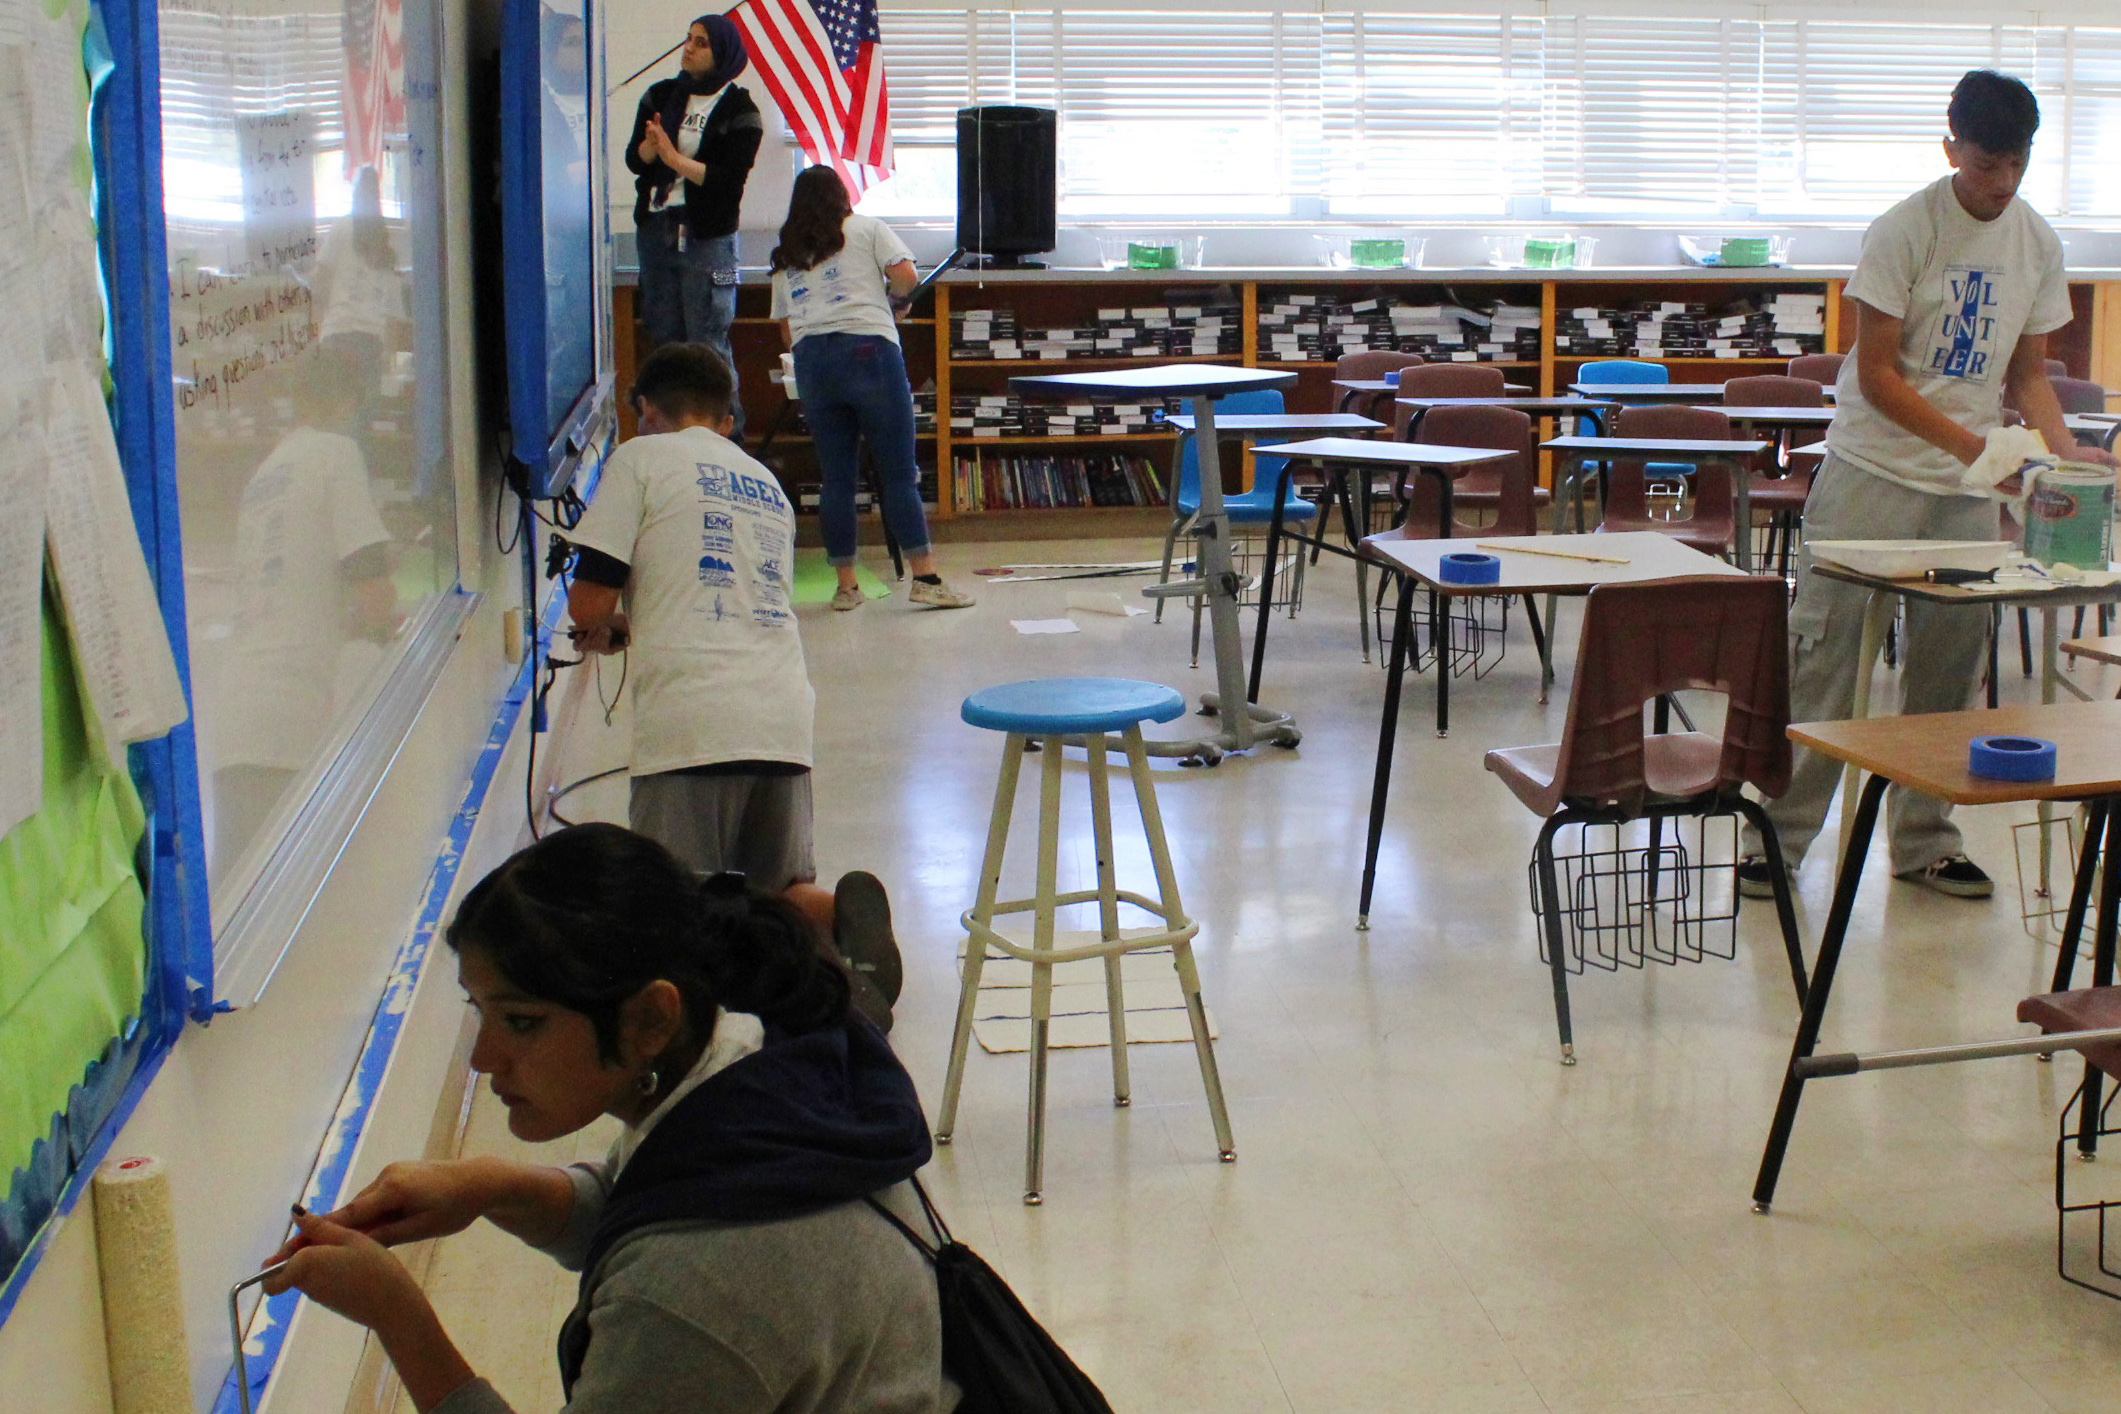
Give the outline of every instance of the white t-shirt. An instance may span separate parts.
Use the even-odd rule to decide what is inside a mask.
[[[645,775],[731,761],[760,760],[812,765],[814,698],[789,593],[795,530],[794,509],[770,470],[706,427],[638,437],[620,446],[607,464],[593,501],[568,539],[627,563],[631,571],[625,593],[631,640],[629,669],[635,712],[631,774]]]
[[[689,96],[685,113],[677,133],[672,136],[673,144],[682,156],[696,158],[709,117],[719,100],[719,91],[714,94]],[[651,198],[651,210],[660,211],[681,208],[685,203],[685,182],[682,178],[670,183],[659,199]]]
[[[390,539],[371,498],[366,461],[357,443],[342,434],[299,428],[287,435],[264,460],[243,492],[236,527],[238,599],[215,764],[298,769],[306,765],[329,731],[337,711],[343,652],[351,640],[349,616],[353,598],[341,565],[355,554]]]
[[[812,334],[839,333],[875,335],[899,342],[884,272],[895,263],[912,260],[912,253],[883,220],[851,213],[843,224],[844,247],[810,270],[773,273],[771,318],[789,320],[794,343]]]
[[[2005,374],[2019,337],[2061,329],[2072,319],[2059,239],[2041,216],[2018,198],[1995,221],[1978,221],[1957,201],[1949,175],[1897,204],[1870,226],[1846,295],[1904,323],[1898,366],[1916,392],[1955,422],[1981,435],[2001,424]],[[1846,359],[1837,383],[1837,412],[1827,436],[1829,448],[1842,458],[1888,481],[1931,494],[1958,494],[1962,465],[1954,456],[1898,426],[1870,405],[1861,394],[1857,359]]]

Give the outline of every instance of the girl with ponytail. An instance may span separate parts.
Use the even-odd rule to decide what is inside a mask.
[[[924,1258],[862,1200],[872,1195],[911,1212],[896,1192],[929,1158],[931,1141],[913,1084],[873,1025],[849,1011],[849,980],[801,912],[727,874],[696,879],[657,843],[614,825],[589,824],[558,831],[512,857],[468,892],[446,934],[479,1026],[470,1064],[490,1078],[517,1138],[549,1142],[612,1114],[625,1128],[603,1162],[551,1169],[490,1158],[393,1164],[343,1209],[299,1222],[268,1293],[292,1287],[375,1332],[421,1414],[507,1414],[509,1406],[464,1363],[391,1245],[453,1233],[484,1218],[581,1273],[578,1302],[559,1339],[569,1414],[854,1414],[948,1414],[957,1393],[943,1375],[935,1279]]]

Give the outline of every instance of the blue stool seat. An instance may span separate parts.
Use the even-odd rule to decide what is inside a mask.
[[[1259,475],[1265,484],[1244,492],[1225,495],[1223,503],[1229,522],[1234,525],[1270,525],[1274,511],[1272,497],[1273,483],[1279,474],[1278,467],[1270,473],[1263,467]],[[1305,523],[1317,518],[1319,509],[1317,505],[1295,494],[1293,489],[1282,505],[1284,524]],[[1180,515],[1189,517],[1199,512],[1198,489],[1190,496],[1182,490],[1174,505]]]
[[[984,689],[963,700],[961,719],[976,727],[1030,736],[1100,734],[1148,722],[1167,722],[1185,711],[1185,700],[1178,691],[1158,683],[1111,678],[1056,678],[1024,681]]]

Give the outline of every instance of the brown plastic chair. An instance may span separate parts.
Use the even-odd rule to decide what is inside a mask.
[[[2045,370],[2051,378],[2070,376],[2070,370],[2065,360],[2057,358],[2045,358],[2044,363]]]
[[[1730,465],[1711,463],[1700,465],[1690,479],[1693,485],[1693,517],[1687,522],[1652,517],[1647,507],[1647,467],[1643,459],[1615,459],[1609,467],[1603,517],[1598,532],[1653,531],[1664,533],[1705,554],[1727,556],[1736,530]],[[1614,436],[1690,440],[1729,440],[1733,435],[1728,417],[1719,409],[1675,405],[1621,407],[1614,420]]]
[[[2121,1210],[2121,1203],[2110,1196],[2072,1202],[2072,1189],[2084,1181],[2073,1176],[2081,1171],[2078,1160],[2096,1157],[2098,1140],[2121,1133],[2106,1120],[2110,1107],[2101,1103],[2102,1080],[2110,1079],[2121,1087],[2121,1043],[2082,1046],[2086,1064],[2081,1084],[2063,1105],[2055,1152],[2054,1192],[2057,1210],[2057,1272],[2065,1280],[2108,1297],[2121,1298],[2121,1270],[2108,1255],[2109,1215]],[[2017,1008],[2017,1017],[2049,1034],[2121,1028],[2121,985],[2056,992],[2024,999]],[[2100,1282],[2091,1273],[2073,1274],[2072,1255],[2090,1248]],[[2071,1242],[2070,1218],[2081,1213],[2095,1214],[2091,1231]]]
[[[1383,378],[1385,374],[1424,364],[1422,355],[1386,350],[1368,350],[1344,355],[1337,360],[1333,376],[1335,380],[1374,380]],[[1340,390],[1341,395],[1334,410],[1359,414],[1381,422],[1390,421],[1391,391],[1365,393],[1353,390]]]
[[[2051,374],[2049,380],[2064,414],[2104,413],[2107,409],[2107,391],[2102,385],[2090,380]]]
[[[1490,751],[1483,762],[1530,811],[1546,818],[1533,850],[1538,896],[1564,1064],[1574,1064],[1562,912],[1552,839],[1562,826],[1651,820],[1653,856],[1663,819],[1742,815],[1762,836],[1779,924],[1800,1003],[1808,985],[1779,838],[1761,806],[1740,792],[1748,784],[1770,799],[1787,790],[1790,770],[1786,593],[1779,580],[1734,576],[1697,576],[1594,588],[1586,599],[1576,670],[1562,742],[1554,745]],[[1644,707],[1685,689],[1719,692],[1728,700],[1722,737],[1694,731],[1645,735]]]
[[[1754,467],[1749,485],[1751,511],[1769,516],[1768,541],[1760,562],[1776,564],[1778,573],[1787,579],[1793,547],[1816,469],[1814,458],[1798,458],[1794,464],[1778,457],[1773,465]],[[1810,379],[1787,375],[1760,375],[1729,380],[1725,386],[1724,406],[1789,407],[1823,407],[1823,385]],[[1813,444],[1823,439],[1824,433],[1810,429],[1788,429],[1779,438],[1783,449]]]
[[[1502,370],[1491,366],[1445,363],[1424,365],[1403,370],[1400,379],[1400,396],[1445,398],[1468,397],[1501,397],[1506,395],[1506,380]]]
[[[1477,464],[1455,482],[1452,536],[1475,534],[1505,536],[1539,534],[1538,508],[1548,497],[1538,485],[1532,419],[1517,409],[1486,406],[1456,406],[1431,409],[1422,420],[1412,441],[1423,444],[1497,449],[1516,453],[1510,460]],[[1415,474],[1401,487],[1408,500],[1405,528],[1408,538],[1435,538],[1443,533],[1438,525],[1439,495],[1434,477]],[[1496,519],[1485,525],[1467,522],[1457,515],[1457,510],[1485,506],[1495,508]]]
[[[1787,371],[1789,376],[1809,379],[1824,385],[1832,385],[1837,381],[1846,355],[1841,353],[1817,353],[1797,356],[1789,360]]]

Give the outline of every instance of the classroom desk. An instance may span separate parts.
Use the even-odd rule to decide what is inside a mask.
[[[1387,381],[1383,379],[1334,379],[1333,386],[1341,390],[1339,402],[1341,408],[1345,408],[1354,398],[1363,394],[1396,393],[1401,385],[1398,380]],[[1503,385],[1503,396],[1532,395],[1537,391],[1529,385],[1505,381]],[[1442,364],[1432,366],[1451,366]]]
[[[2121,861],[2121,750],[2121,701],[2061,704],[1792,725],[1788,734],[1797,743],[1869,774],[1843,854],[1832,903],[1753,1193],[1755,1212],[1769,1212],[1806,1079],[1798,1064],[1816,1049],[1884,789],[1891,782],[1961,805],[2023,802],[2091,802],[2086,832],[2061,945],[2054,990],[2067,989],[2099,855]],[[1967,770],[1969,738],[1990,733],[2050,739],[2059,747],[2057,776],[2049,782],[2002,782],[1972,776]],[[2105,869],[2097,913],[2093,985],[2110,985],[2113,980],[2117,909],[2121,896],[2121,866]],[[2087,1080],[2087,1114],[2097,1109],[2098,1080]]]
[[[1724,396],[1725,382],[1720,381],[1712,383],[1645,383],[1573,382],[1568,385],[1569,391],[1585,397],[1607,399],[1620,403],[1712,403],[1720,405]]]
[[[1695,575],[1740,575],[1744,571],[1654,531],[1625,533],[1467,539],[1404,539],[1389,535],[1367,537],[1362,550],[1402,573],[1378,744],[1357,927],[1367,930],[1398,723],[1402,679],[1411,647],[1412,603],[1417,586],[1434,590],[1430,608],[1431,642],[1442,646],[1446,598],[1470,596],[1524,596],[1528,602],[1533,595],[1582,595],[1603,584],[1636,583]],[[1477,586],[1442,583],[1438,566],[1442,555],[1478,547],[1488,549],[1502,560],[1502,576],[1497,584]],[[1447,736],[1449,671],[1439,651],[1437,682],[1437,734]],[[1543,683],[1551,674],[1551,638],[1541,637]]]
[[[1298,380],[1295,372],[1180,363],[1070,374],[1014,376],[1008,383],[1022,397],[1063,400],[1132,400],[1178,396],[1190,398],[1199,435],[1200,507],[1194,521],[1199,579],[1149,587],[1151,597],[1201,593],[1206,597],[1219,692],[1202,696],[1203,706],[1219,714],[1220,730],[1199,739],[1149,742],[1150,753],[1216,764],[1226,751],[1245,751],[1263,741],[1293,747],[1301,737],[1292,717],[1247,702],[1240,625],[1237,608],[1240,578],[1231,565],[1227,515],[1224,509],[1214,400],[1236,391],[1291,388]]]
[[[1583,468],[1586,462],[1649,458],[1664,462],[1683,462],[1697,467],[1724,462],[1730,471],[1734,512],[1733,555],[1739,568],[1751,570],[1751,515],[1749,460],[1771,447],[1768,441],[1740,439],[1686,439],[1565,436],[1542,442],[1541,450],[1564,454],[1568,472],[1557,481],[1552,508],[1552,529],[1561,532],[1565,512],[1564,494],[1574,503],[1579,529],[1584,523],[1582,495]]]
[[[1515,454],[1490,448],[1469,448],[1395,441],[1325,437],[1257,449],[1265,454],[1286,458],[1277,485],[1266,546],[1249,684],[1249,700],[1256,700],[1260,688],[1275,570],[1281,540],[1285,538],[1356,561],[1359,629],[1364,662],[1370,661],[1367,564],[1360,552],[1371,512],[1371,472],[1389,467],[1402,477],[1410,471],[1434,476],[1438,484],[1441,525],[1447,530],[1452,523],[1454,478],[1470,466],[1506,458]],[[1348,544],[1345,548],[1326,543],[1322,521],[1317,536],[1306,536],[1284,527],[1283,508],[1297,462],[1316,468],[1325,480],[1327,504],[1339,503]]]
[[[1575,414],[1590,420],[1602,435],[1605,429],[1604,415],[1617,407],[1617,403],[1570,394],[1547,397],[1506,395],[1491,397],[1403,397],[1395,399],[1397,405],[1415,409],[1406,431],[1407,437],[1412,439],[1428,411],[1438,408],[1472,406],[1498,407],[1522,411],[1536,418]]]
[[[1735,425],[1771,428],[1778,431],[1791,430],[1823,430],[1833,421],[1837,409],[1820,406],[1751,406],[1723,403],[1701,405],[1710,410],[1721,412]]]
[[[1914,598],[1937,604],[2040,608],[2043,623],[2042,704],[2054,704],[2061,689],[2083,700],[2088,694],[2059,671],[2059,611],[2064,608],[2121,601],[2121,583],[2070,586],[2038,581],[1934,586],[1920,579],[1896,580],[1862,573],[1812,557],[1813,573],[1868,589],[1851,717],[1868,717],[1872,678],[1898,598]],[[1845,847],[1852,831],[1858,773],[1845,773],[1841,794],[1841,843]],[[2040,832],[2039,881],[2045,889],[2050,873],[2050,840],[2044,827]]]

